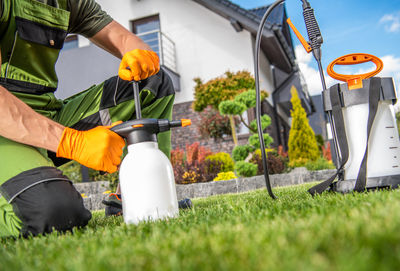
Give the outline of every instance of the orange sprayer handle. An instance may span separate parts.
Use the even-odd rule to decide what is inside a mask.
[[[293,24],[290,19],[289,17],[287,20],[287,22],[288,24],[295,34],[303,46],[307,53],[310,53],[312,49],[310,45],[303,37]]]
[[[350,90],[362,87],[362,80],[373,76],[379,73],[383,68],[383,64],[382,60],[377,57],[373,55],[360,53],[351,54],[345,55],[336,59],[329,64],[327,69],[327,73],[333,78],[338,80],[347,82]],[[332,69],[336,65],[352,65],[364,63],[370,61],[376,65],[376,69],[374,71],[367,73],[355,75],[345,75],[337,73]]]

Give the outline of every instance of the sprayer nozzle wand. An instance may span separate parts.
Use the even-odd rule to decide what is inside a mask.
[[[133,91],[135,104],[136,118],[136,119],[140,119],[142,118],[141,111],[140,101],[139,92],[139,83],[136,81],[132,81]]]

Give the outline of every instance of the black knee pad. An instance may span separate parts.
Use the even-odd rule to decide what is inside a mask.
[[[21,231],[22,236],[43,234],[48,233],[54,230],[61,231],[66,231],[70,230],[74,227],[82,227],[86,225],[91,218],[91,212],[84,207],[82,197],[72,184],[72,182],[57,169],[52,167],[41,167],[23,172],[12,178],[0,186],[0,192],[13,207],[14,212],[21,220],[23,224]]]

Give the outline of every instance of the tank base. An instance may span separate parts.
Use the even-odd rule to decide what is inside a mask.
[[[399,187],[400,185],[400,175],[390,175],[392,176],[387,176],[377,177],[367,178],[366,188],[367,190],[382,189],[395,189]],[[353,191],[355,186],[356,180],[343,180],[337,182],[332,186],[331,191],[339,192],[344,193],[348,193]]]

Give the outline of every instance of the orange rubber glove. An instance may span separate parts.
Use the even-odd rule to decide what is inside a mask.
[[[63,132],[62,136],[57,149],[56,157],[62,157],[74,160],[85,166],[89,167],[96,170],[99,170],[111,173],[116,172],[121,161],[122,149],[125,145],[125,141],[120,136],[109,129],[112,126],[99,126],[87,131],[79,131],[66,127]]]
[[[160,70],[159,59],[158,55],[155,52],[146,50],[136,49],[126,53],[123,57],[119,67],[119,71],[118,73],[120,78],[127,81],[133,81],[131,80],[139,81],[147,78],[155,74]]]

